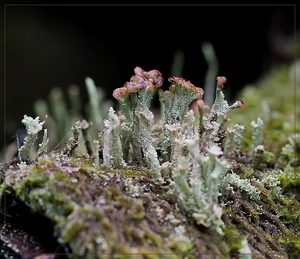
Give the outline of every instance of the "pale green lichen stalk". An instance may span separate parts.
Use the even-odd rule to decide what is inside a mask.
[[[39,144],[39,148],[36,155],[34,160],[35,160],[39,159],[37,158],[47,153],[47,147],[49,142],[48,133],[47,135],[48,130],[46,129],[44,129],[44,132],[42,142],[43,143]]]
[[[206,151],[206,153],[200,153],[199,143],[196,138],[185,141],[186,142],[192,158],[190,166],[187,158],[179,158],[178,163],[178,167],[181,168],[185,164],[185,170],[181,172],[187,180],[186,175],[189,171],[188,167],[192,166],[192,167],[189,177],[190,186],[188,188],[190,193],[184,192],[186,195],[183,194],[177,177],[174,177],[176,193],[187,212],[193,216],[199,225],[202,225],[216,230],[219,234],[223,234],[222,227],[225,225],[221,219],[222,213],[222,209],[218,204],[219,188],[229,168],[229,166],[226,161],[217,157],[223,154],[220,148],[214,144],[209,147]],[[175,175],[177,174],[177,170],[173,170]]]
[[[21,160],[25,160],[29,158],[29,154],[30,150],[34,144],[35,140],[38,138],[38,134],[42,129],[45,122],[45,121],[40,122],[39,117],[36,117],[34,120],[32,117],[25,115],[22,121],[22,122],[25,126],[26,127],[27,135],[24,141],[24,142],[23,146],[19,149],[19,153]]]
[[[238,100],[231,105],[229,105],[225,98],[223,91],[227,89],[227,79],[224,77],[217,77],[216,79],[217,83],[215,100],[211,108],[206,105],[201,99],[197,101],[199,116],[200,114],[199,125],[199,131],[201,144],[204,148],[208,142],[217,142],[221,143],[224,137],[222,132],[220,128],[222,124],[218,120],[224,118],[227,113],[234,109],[244,107],[244,101]]]
[[[112,107],[111,109],[110,107],[108,116],[106,120],[104,120],[104,127],[105,125],[104,136],[103,157],[103,161],[104,165],[108,167],[112,166],[116,168],[123,168],[126,164],[124,160],[123,159],[122,146],[120,138],[121,129],[120,126],[120,121]],[[95,160],[95,164],[99,163]]]
[[[288,160],[288,164],[292,165],[293,166],[299,166],[300,162],[300,133],[296,133],[294,134],[288,138],[288,142],[282,149],[282,156],[286,158]]]
[[[253,142],[253,150],[251,156],[253,160],[255,167],[260,168],[264,167],[267,163],[269,163],[274,156],[274,154],[266,150],[263,141],[263,120],[259,117],[258,117],[256,123],[254,120],[250,123],[253,128],[252,138]]]
[[[204,100],[206,104],[211,105],[213,104],[214,100],[215,87],[214,86],[214,80],[217,75],[219,69],[219,65],[217,57],[212,44],[209,42],[204,42],[201,46],[202,52],[205,59],[207,63],[208,67],[205,77],[204,89],[205,93]]]
[[[102,96],[99,92],[93,80],[89,77],[88,76],[85,80],[86,85],[89,97],[90,102],[91,118],[97,129],[99,130],[103,128],[103,121],[104,117],[102,115],[100,107]]]
[[[77,120],[74,125],[74,126],[71,127],[71,131],[73,132],[73,137],[69,138],[68,143],[65,144],[65,147],[63,151],[63,154],[70,156],[75,156],[75,150],[79,145],[79,137],[81,130],[81,121],[79,120]]]
[[[242,132],[244,131],[245,127],[243,125],[237,124],[234,126],[235,132],[235,133],[233,137],[234,147],[233,151],[235,155],[236,158],[238,158],[240,153],[242,141]]]
[[[263,124],[264,124],[262,119],[258,117],[256,122],[254,121],[251,122],[251,126],[252,126],[254,130],[252,136],[253,143],[253,147],[256,148],[262,145],[263,145],[263,136],[262,138]]]
[[[231,105],[228,105],[228,103],[225,99],[225,97],[223,91],[227,89],[227,79],[224,77],[217,77],[216,81],[217,81],[216,95],[215,100],[212,106],[208,117],[208,121],[216,121],[219,117],[223,116],[232,110],[236,108],[244,107],[243,106],[243,101],[239,100],[235,102]]]
[[[239,159],[241,155],[240,153],[243,136],[243,134],[242,134],[245,128],[243,125],[237,124],[232,127],[228,127],[226,130],[226,137],[224,147],[224,153],[226,157],[231,158]]]
[[[155,90],[162,85],[163,78],[160,72],[156,70],[146,71],[137,66],[134,71],[135,75],[131,77],[130,82],[125,83],[124,87],[114,90],[113,95],[119,102],[120,108],[120,115],[125,116],[124,121],[122,126],[121,137],[124,141],[123,152],[125,155],[125,161],[131,160],[140,165],[147,165],[151,171],[154,179],[160,179],[160,167],[156,151],[153,144],[152,129],[154,122],[154,114],[149,110],[152,98]],[[129,148],[132,152],[131,158],[129,155]]]
[[[100,145],[99,140],[95,140],[93,141],[95,154],[94,160],[94,164],[96,168],[99,166],[100,158],[99,160]]]
[[[163,92],[159,99],[164,106],[164,121],[160,124],[167,125],[173,125],[182,123],[184,117],[190,108],[191,103],[196,100],[201,100],[204,93],[203,89],[195,86],[189,81],[181,77],[173,76],[168,78],[168,81],[172,83],[168,90]],[[171,156],[171,146],[172,148],[170,132],[167,127],[163,127],[164,133],[162,147],[162,156],[164,161],[170,160]]]

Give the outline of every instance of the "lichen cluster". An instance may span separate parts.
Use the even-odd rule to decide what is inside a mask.
[[[4,220],[0,222],[0,239],[7,258],[15,254],[23,257],[46,256],[70,258],[297,258],[300,252],[300,196],[298,190],[300,183],[299,134],[293,134],[277,143],[274,150],[270,149],[266,126],[274,122],[273,114],[253,118],[247,123],[231,123],[228,114],[235,113],[237,118],[244,113],[248,103],[239,100],[230,105],[225,99],[226,77],[217,77],[215,99],[210,108],[203,100],[204,91],[187,80],[176,76],[168,77],[171,87],[159,95],[163,107],[161,117],[155,120],[151,107],[151,101],[157,90],[163,83],[163,75],[157,70],[146,71],[137,67],[129,82],[113,91],[113,95],[118,101],[118,109],[108,108],[106,118],[100,121],[99,100],[94,83],[90,78],[86,81],[91,100],[90,104],[91,118],[97,120],[94,124],[83,119],[74,121],[69,139],[61,150],[46,152],[52,134],[45,129],[44,136],[33,158],[30,153],[38,134],[46,124],[51,115],[42,122],[27,116],[23,120],[27,130],[27,137],[16,158],[1,165],[1,177],[0,196]],[[26,223],[14,226],[20,216],[27,214],[29,210],[33,217],[42,217],[50,228],[52,247],[46,246],[41,239],[41,235],[25,227]],[[18,238],[8,238],[7,226],[14,229]],[[19,237],[27,236],[26,240]],[[29,224],[33,229],[35,224]]]

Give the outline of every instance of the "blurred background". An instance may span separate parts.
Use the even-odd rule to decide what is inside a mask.
[[[21,122],[24,114],[34,117],[33,102],[39,98],[47,99],[50,91],[54,87],[60,87],[65,91],[72,83],[79,86],[83,103],[87,102],[87,95],[85,85],[85,77],[90,77],[105,90],[108,99],[113,99],[111,94],[114,89],[122,86],[133,74],[133,70],[137,65],[146,70],[157,69],[162,72],[165,78],[164,89],[169,87],[167,80],[170,75],[175,52],[181,51],[184,55],[184,64],[181,75],[199,87],[203,86],[207,69],[207,64],[201,50],[202,42],[210,42],[214,48],[219,64],[219,75],[227,76],[230,87],[227,94],[229,101],[234,100],[244,85],[255,82],[277,64],[293,62],[294,57],[293,44],[295,44],[296,23],[295,16],[298,11],[293,5],[274,6],[270,5],[260,6],[141,6],[78,6],[74,5],[56,6],[34,6],[30,5],[18,6],[7,6],[5,8],[4,26],[5,60],[4,66],[5,84],[1,85],[1,105],[0,148],[12,142],[19,129],[25,127]]]

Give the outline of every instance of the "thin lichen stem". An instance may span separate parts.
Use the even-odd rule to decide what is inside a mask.
[[[90,77],[86,77],[85,81],[89,97],[90,102],[90,106],[92,118],[92,120],[96,128],[99,130],[103,128],[103,122],[102,124],[103,119],[99,105],[100,105],[100,99],[99,94],[97,90],[97,88],[94,82]]]
[[[21,160],[25,160],[29,158],[29,154],[30,150],[34,144],[35,141],[38,137],[38,132],[42,130],[43,125],[45,122],[46,121],[41,122],[39,121],[39,117],[36,117],[34,120],[32,117],[25,115],[22,121],[22,122],[25,126],[26,127],[27,135],[24,141],[24,142],[23,146],[19,149],[19,155],[21,159]]]
[[[120,138],[120,121],[118,117],[112,107],[109,110],[108,118],[104,122],[105,127],[104,134],[103,160],[104,165],[108,167],[112,165],[116,168],[123,168],[126,164],[124,160],[123,159],[122,146]]]
[[[82,120],[81,123],[81,128],[87,151],[88,155],[92,156],[93,154],[92,145],[91,147],[91,142],[88,130],[89,130],[90,126],[90,122],[89,124],[86,120]]]
[[[35,157],[34,160],[35,160],[39,159],[37,158],[47,153],[47,146],[49,142],[49,139],[47,133],[48,132],[47,129],[44,129],[43,139],[41,144],[39,144],[39,148]]]
[[[64,147],[63,154],[64,154],[68,156],[75,156],[76,154],[75,150],[79,145],[79,137],[81,130],[81,121],[79,120],[77,120],[74,125],[74,126],[71,127],[71,131],[73,132],[73,137],[69,139],[68,143],[65,144],[65,149]]]
[[[99,162],[100,160],[99,156],[100,146],[99,140],[95,140],[93,141],[94,145],[94,149],[95,153],[94,164],[96,168],[99,166]]]
[[[208,105],[212,105],[214,100],[214,93],[215,89],[213,83],[213,81],[217,75],[219,67],[218,60],[215,53],[214,49],[211,43],[209,42],[204,42],[201,46],[202,52],[207,63],[208,67],[205,77],[204,92],[205,90],[204,100]]]

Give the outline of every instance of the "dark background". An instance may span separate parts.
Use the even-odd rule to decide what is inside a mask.
[[[165,77],[164,89],[169,87],[167,80],[170,75],[174,52],[181,49],[185,55],[183,77],[202,88],[207,66],[201,51],[201,44],[208,40],[214,46],[220,67],[219,75],[226,75],[230,84],[230,98],[234,99],[243,86],[254,82],[276,64],[291,61],[295,58],[290,46],[295,42],[296,23],[295,18],[299,11],[294,5],[169,5],[163,6],[151,5],[63,5],[8,5],[4,6],[4,90],[1,83],[1,106],[0,147],[6,142],[10,143],[18,128],[23,128],[21,121],[24,114],[34,117],[33,102],[38,98],[47,98],[51,87],[60,86],[65,90],[71,83],[80,86],[83,102],[87,102],[84,80],[86,76],[93,78],[96,84],[105,88],[109,99],[114,88],[122,86],[133,74],[133,70],[137,65],[146,70],[159,69]]]

